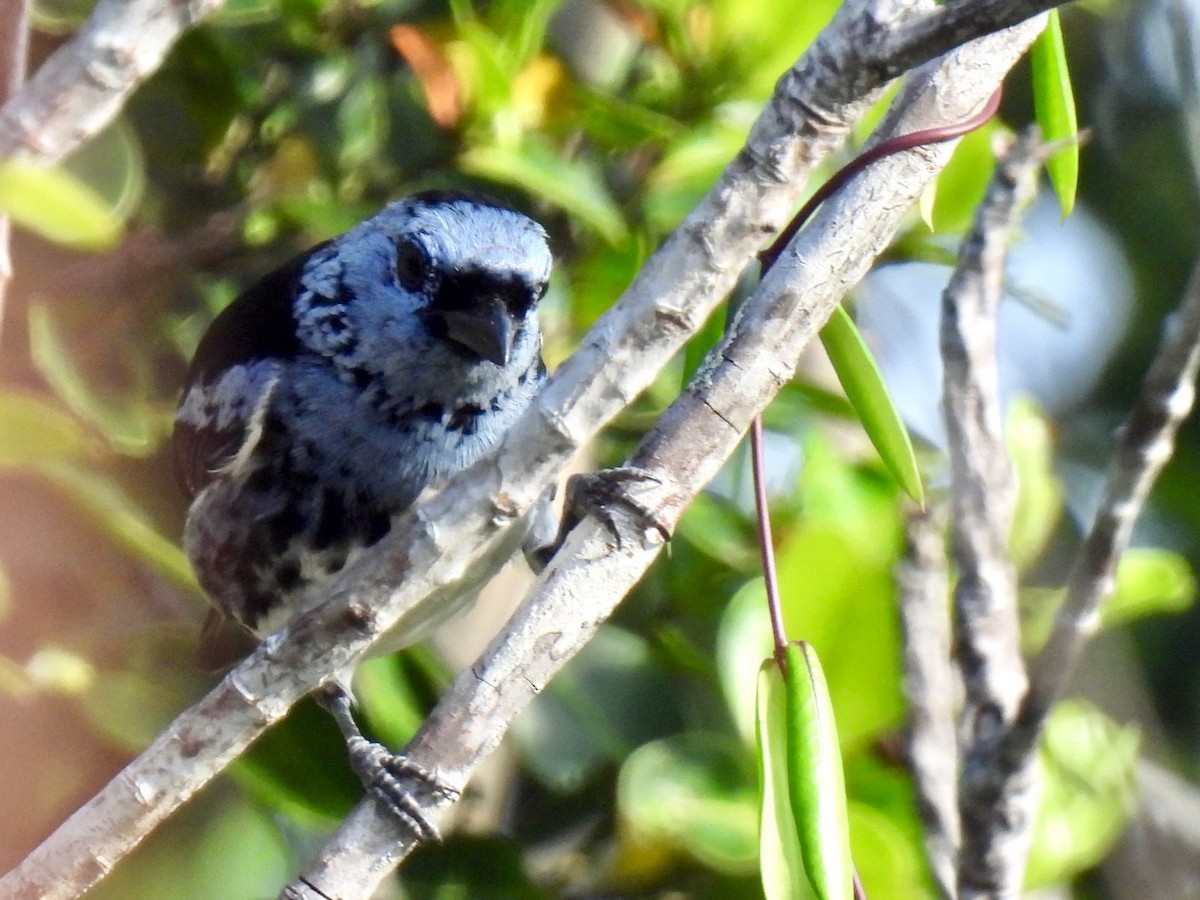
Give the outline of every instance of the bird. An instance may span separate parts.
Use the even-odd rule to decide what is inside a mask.
[[[428,190],[394,202],[350,230],[301,254],[255,283],[216,316],[196,347],[176,414],[171,446],[176,478],[189,500],[182,545],[216,613],[206,632],[220,635],[230,621],[260,640],[318,601],[323,586],[381,538],[415,502],[494,448],[531,403],[547,377],[537,312],[553,267],[547,234],[538,222],[487,197],[466,192]],[[401,776],[437,780],[364,738],[354,719],[347,673],[333,673],[316,695],[342,728],[357,774],[419,832],[433,831],[408,800]],[[458,598],[401,623],[380,644],[389,651],[412,643],[474,599],[471,589]],[[546,544],[546,528],[530,526],[526,556],[535,560]]]

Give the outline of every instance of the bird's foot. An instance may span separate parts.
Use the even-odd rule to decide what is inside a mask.
[[[670,530],[660,519],[653,508],[641,503],[632,493],[640,486],[661,484],[660,480],[646,470],[634,467],[616,467],[595,472],[572,475],[567,483],[564,511],[557,538],[554,543],[537,549],[537,561],[544,567],[566,539],[567,534],[587,516],[594,518],[612,534],[619,550],[628,544],[665,543],[671,538]]]
[[[345,738],[350,764],[370,795],[387,808],[414,834],[418,841],[441,841],[440,833],[426,815],[426,807],[421,798],[434,796],[440,801],[454,802],[461,792],[441,779],[437,773],[422,766],[402,754],[393,753],[382,745],[365,737],[354,718],[350,693],[336,681],[331,681],[319,687],[314,696],[317,701],[334,719]]]
[[[431,795],[452,803],[459,798],[460,792],[442,780],[436,773],[418,764],[402,754],[393,753],[380,744],[359,735],[347,738],[347,747],[351,766],[372,798],[381,803],[422,841],[441,841],[441,836],[437,828],[428,818],[425,807],[418,798]]]

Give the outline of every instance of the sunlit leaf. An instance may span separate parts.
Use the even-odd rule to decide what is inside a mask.
[[[786,651],[787,671],[784,676],[786,701],[787,737],[787,764],[790,799],[805,870],[813,889],[822,900],[849,900],[853,892],[853,867],[850,854],[846,793],[840,750],[833,710],[820,662],[812,646],[801,641],[789,644]]]
[[[1005,439],[1017,477],[1017,498],[1009,547],[1014,564],[1020,569],[1032,564],[1042,552],[1060,521],[1063,509],[1063,488],[1053,468],[1054,443],[1050,424],[1031,399],[1019,396],[1009,404],[1005,430]]]
[[[117,242],[122,232],[122,218],[93,189],[62,167],[47,167],[20,159],[0,160],[0,211],[8,214],[15,223],[37,233],[46,239],[78,249],[97,250],[108,248]]]
[[[970,225],[976,208],[983,198],[992,174],[994,159],[992,140],[998,125],[996,120],[992,119],[959,140],[950,160],[937,177],[926,220],[931,230],[938,234],[950,234],[963,231]]]
[[[1075,203],[1079,166],[1079,142],[1075,140],[1078,130],[1075,102],[1067,62],[1059,13],[1058,9],[1051,9],[1046,26],[1033,45],[1031,55],[1035,115],[1045,140],[1049,142],[1069,141],[1046,161],[1047,172],[1059,201],[1063,216],[1069,215]]]
[[[1131,548],[1122,555],[1117,570],[1116,590],[1101,608],[1101,622],[1106,627],[1159,613],[1177,613],[1186,610],[1195,602],[1197,591],[1196,577],[1187,559],[1181,555],[1170,551],[1153,548]]]
[[[625,222],[595,167],[584,161],[566,159],[557,152],[537,141],[527,140],[517,146],[497,145],[472,147],[460,155],[459,162],[464,172],[522,189],[562,209],[583,224],[593,229],[608,242],[616,244],[627,234]]]
[[[760,713],[759,704],[755,699],[761,686],[760,668],[763,658],[771,653],[772,633],[765,605],[765,592],[761,578],[746,583],[727,603],[719,624],[716,646],[717,672],[724,696],[740,735],[748,748],[755,746],[757,731],[756,718]]]
[[[243,27],[268,22],[280,15],[281,0],[225,0],[211,19],[212,23],[220,27]]]
[[[49,460],[80,460],[90,455],[90,440],[78,420],[57,406],[32,394],[13,392],[0,392],[0,467],[40,464]]]
[[[874,358],[848,313],[839,304],[820,333],[821,340],[849,400],[855,409],[866,432],[886,466],[906,493],[919,503],[923,503],[924,491],[911,438],[889,396]]]
[[[378,739],[388,746],[401,747],[409,741],[423,720],[425,711],[414,693],[409,677],[398,654],[391,654],[365,660],[356,670],[354,680],[355,697]]]
[[[1081,701],[1070,700],[1059,703],[1049,718],[1039,758],[1042,774],[1042,791],[1026,879],[1027,888],[1067,881],[1102,860],[1124,829],[1135,802],[1134,770],[1139,743],[1138,729],[1118,725],[1094,707]]]
[[[711,494],[701,493],[680,521],[676,531],[677,536],[688,541],[702,552],[732,568],[750,571],[761,564],[759,554],[750,537],[744,518],[736,508]]]
[[[936,179],[928,184],[922,192],[918,200],[918,209],[922,220],[931,233],[936,229],[933,216],[937,194],[937,183]]]
[[[29,19],[32,27],[50,34],[67,34],[82,24],[96,4],[96,0],[33,0],[29,6]]]
[[[296,870],[296,859],[284,836],[296,833],[282,829],[269,810],[225,781],[208,788],[149,835],[146,841],[87,894],[90,900],[159,900],[168,895],[174,900],[205,900],[219,896],[223,900],[256,900],[276,894],[279,888]]]
[[[96,680],[96,670],[92,663],[76,653],[61,647],[49,645],[40,648],[30,657],[25,666],[25,671],[30,684],[40,690],[56,693],[65,696],[78,696],[92,687]]]
[[[908,833],[902,827],[908,818],[915,818],[910,804],[901,812],[883,808],[884,798],[869,795],[869,802],[847,801],[851,845],[856,873],[861,878],[867,896],[873,900],[909,900],[914,897],[933,897],[933,892],[925,874],[926,864],[919,839],[919,827]]]
[[[651,838],[669,842],[711,868],[733,875],[753,874],[757,866],[757,803],[752,774],[747,769],[748,759],[740,745],[724,735],[695,732],[688,732],[642,745],[626,759],[618,780],[618,804],[621,813],[631,826]]]
[[[763,888],[767,900],[804,900],[815,896],[806,874],[795,817],[792,811],[788,772],[788,754],[787,699],[783,678],[774,660],[765,660],[760,667],[757,691],[757,736],[760,782],[760,871]]]

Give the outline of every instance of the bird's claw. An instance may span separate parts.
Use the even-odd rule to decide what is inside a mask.
[[[370,794],[387,808],[422,841],[441,841],[440,832],[429,819],[417,796],[423,793],[436,795],[442,800],[453,803],[461,793],[441,779],[438,775],[403,755],[393,753],[378,743],[359,737],[347,741],[351,766]]]
[[[653,533],[661,544],[670,540],[671,532],[652,508],[643,504],[631,494],[630,489],[647,484],[657,485],[662,481],[646,470],[628,466],[611,468],[592,473],[575,474],[567,482],[563,523],[559,543],[567,533],[586,516],[594,517],[614,536],[618,550],[624,548],[631,532],[636,536],[633,544],[644,543]],[[614,509],[622,509],[626,515],[614,515]]]

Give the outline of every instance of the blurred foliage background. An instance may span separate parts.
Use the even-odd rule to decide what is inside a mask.
[[[212,682],[189,658],[206,608],[178,546],[185,503],[172,482],[164,444],[188,357],[212,315],[258,275],[412,190],[452,186],[483,190],[528,212],[548,227],[558,264],[544,313],[548,363],[558,364],[734,155],[775,82],[833,13],[836,0],[532,0],[409,2],[402,0],[229,0],[223,12],[187,35],[113,126],[52,174],[0,170],[0,204],[14,215],[16,279],[5,314],[0,383],[0,867],[10,867]],[[685,519],[673,543],[612,621],[527,714],[463,804],[462,826],[443,845],[422,850],[389,890],[406,897],[757,896],[753,676],[768,647],[744,459],[736,458]],[[1012,306],[1033,313],[1010,327],[1006,366],[1026,370],[1027,328],[1087,338],[1049,351],[1050,379],[1081,383],[1068,398],[1018,378],[1008,428],[1023,491],[1013,545],[1024,574],[1028,645],[1043,635],[1117,425],[1197,253],[1197,194],[1181,131],[1170,49],[1159,7],[1109,2],[1071,11],[1063,18],[1083,124],[1094,130],[1083,157],[1079,211],[1091,230],[1069,246],[1055,243],[1072,225],[1050,215],[1030,244],[1051,249],[1031,267],[1053,278],[1014,280]],[[767,415],[773,502],[789,628],[816,645],[829,678],[846,762],[856,860],[872,899],[933,896],[899,741],[904,718],[893,572],[902,549],[905,502],[862,437],[817,351]],[[1119,593],[1070,700],[1053,719],[1042,758],[1047,779],[1030,881],[1071,897],[1117,896],[1114,847],[1135,807],[1135,761],[1141,753],[1193,781],[1200,776],[1200,617],[1192,605],[1200,523],[1200,434],[1189,424],[1120,575]],[[305,704],[94,891],[99,898],[272,896],[360,794],[333,726]],[[518,573],[432,645],[365,665],[359,690],[374,733],[401,744],[456,668],[486,641],[520,591]],[[998,123],[969,138],[888,256],[880,274],[945,262],[990,176],[992,132],[1031,121],[1027,71],[1017,68]],[[936,365],[904,320],[866,319],[867,306],[902,294],[909,310],[935,310],[944,274],[933,288],[900,278],[863,288],[861,317],[902,409],[916,422],[936,392]],[[619,462],[720,334],[720,315],[595,446],[591,465]],[[88,0],[35,0],[34,66],[82,21]],[[1116,296],[1069,299],[1058,288],[1084,283],[1102,260],[1120,274]],[[922,433],[927,482],[934,499],[945,482],[936,433]]]

